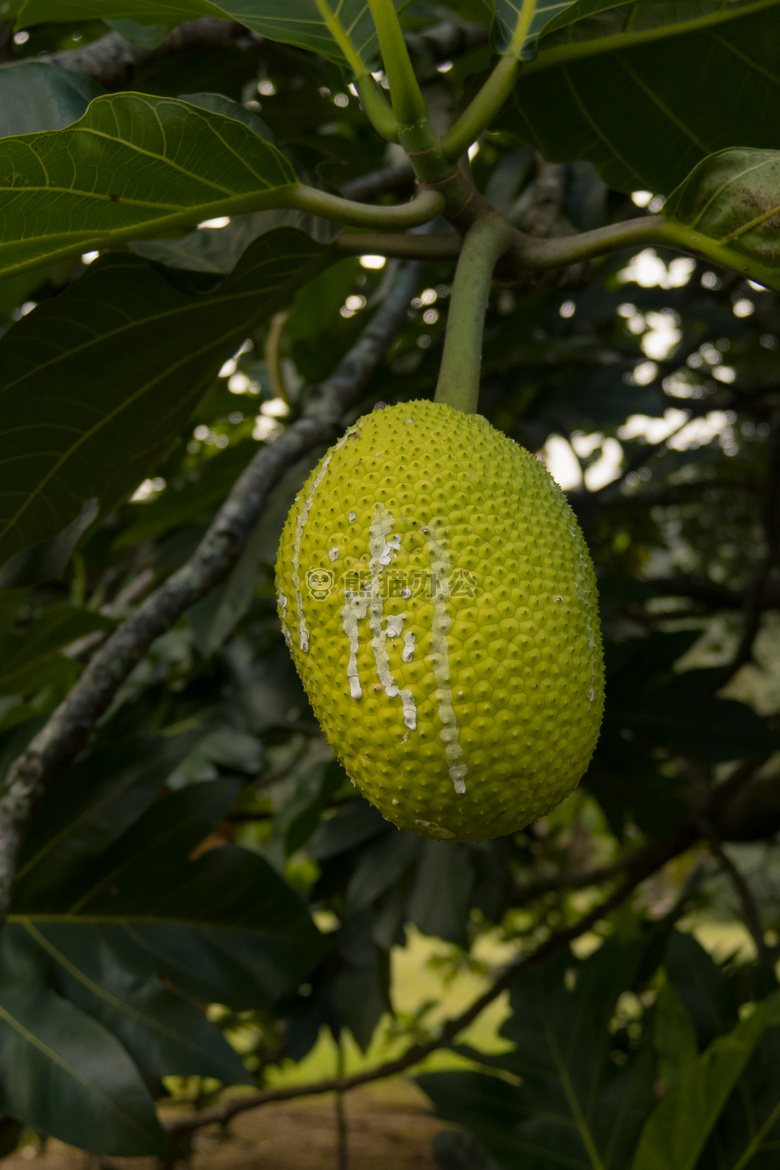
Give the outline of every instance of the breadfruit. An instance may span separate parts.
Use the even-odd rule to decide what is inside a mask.
[[[396,825],[430,838],[463,841],[487,839],[516,831],[553,809],[573,790],[587,767],[597,740],[603,707],[603,668],[595,577],[589,553],[571,508],[542,463],[480,417],[425,400],[380,409],[358,420],[322,458],[300,491],[284,525],[276,567],[278,608],[283,631],[311,704],[333,751],[363,795]]]

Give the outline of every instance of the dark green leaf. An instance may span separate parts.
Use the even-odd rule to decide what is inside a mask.
[[[767,1030],[757,1045],[743,1073],[736,1091],[732,1093],[700,1158],[701,1168],[717,1164],[717,1158],[731,1170],[774,1170],[780,1138],[780,1082],[776,1073],[780,1065],[780,1028],[775,1027]]]
[[[258,449],[255,441],[245,440],[218,453],[198,468],[198,478],[168,485],[166,490],[147,502],[140,502],[131,513],[131,521],[114,543],[116,549],[128,548],[143,541],[150,540],[175,528],[207,520],[224,499],[239,476]]]
[[[123,958],[97,930],[74,931],[71,924],[44,923],[37,920],[8,925],[9,933],[25,933],[50,961],[55,989],[78,1008],[101,1023],[124,1047],[148,1079],[154,1083],[169,1075],[197,1075],[217,1078],[228,1084],[252,1083],[239,1057],[223,1037],[222,1032],[208,1021],[202,1012],[166,987],[143,967],[123,962]]]
[[[676,930],[670,939],[665,960],[665,967],[669,981],[678,994],[696,1030],[700,1047],[705,1047],[717,1037],[731,1030],[738,1023],[738,1006],[734,988],[714,961],[693,936]]]
[[[776,750],[777,739],[766,723],[747,705],[734,700],[714,698],[713,692],[723,675],[717,668],[686,671],[673,675],[663,682],[633,693],[623,692],[609,710],[609,719],[630,728],[639,736],[684,752],[711,763],[715,763]]]
[[[24,549],[8,560],[0,569],[0,588],[12,587],[21,585],[34,586],[55,580],[63,573],[78,542],[100,513],[97,499],[91,499],[84,502],[79,514],[60,533],[48,540]]]
[[[472,1134],[458,1131],[443,1131],[434,1138],[432,1150],[438,1170],[497,1170],[497,1164],[484,1147]]]
[[[99,496],[103,507],[114,503],[140,482],[159,461],[222,362],[236,349],[253,323],[282,305],[293,290],[326,263],[326,251],[298,232],[286,228],[258,239],[231,276],[208,294],[180,290],[149,262],[125,255],[103,259],[66,292],[27,315],[0,340],[4,382],[0,395],[0,503],[0,561],[33,542],[52,536],[80,512],[84,500]]]
[[[112,20],[108,19],[105,23],[132,44],[140,48],[150,50],[158,48],[164,41],[168,33],[168,28],[164,25],[156,25],[142,24],[129,20]]]
[[[105,245],[188,226],[211,217],[283,205],[282,193],[298,183],[292,167],[279,151],[240,122],[175,99],[120,92],[95,99],[81,119],[70,127],[48,133],[0,140],[0,212],[4,218],[0,244],[0,271],[9,274]]]
[[[626,1170],[641,1127],[655,1103],[653,1061],[649,1043],[645,1041],[619,1069],[611,1059],[614,1042],[610,1026],[618,996],[633,983],[645,958],[650,958],[652,936],[625,947],[611,939],[583,963],[563,953],[518,977],[511,991],[511,1014],[500,1032],[517,1047],[494,1057],[462,1049],[464,1055],[511,1074],[513,1083],[475,1072],[425,1074],[417,1081],[434,1100],[438,1116],[467,1125],[504,1166],[526,1170],[557,1170],[562,1166]]]
[[[654,1044],[659,1064],[659,1077],[666,1093],[674,1089],[680,1079],[687,1076],[698,1055],[696,1032],[692,1021],[672,984],[665,983],[656,1000],[654,1014]]]
[[[407,909],[410,920],[424,933],[438,937],[461,946],[467,946],[467,930],[474,876],[468,853],[463,847],[442,842],[426,841],[423,846],[422,857],[417,869]]]
[[[191,93],[180,95],[180,100],[185,101],[191,105],[234,119],[242,123],[255,134],[269,143],[273,143],[273,137],[269,128],[266,124],[256,113],[219,93],[207,93]]]
[[[61,679],[74,679],[79,673],[80,665],[72,659],[61,657],[57,652],[86,635],[95,631],[112,629],[114,622],[100,614],[73,607],[64,602],[53,605],[37,618],[25,632],[20,634],[0,630],[0,694],[14,694],[40,690],[43,686]]]
[[[547,27],[575,3],[575,0],[534,0],[530,3],[516,3],[512,0],[495,0],[495,37],[500,51],[510,50],[512,56],[516,56],[523,60],[532,59],[535,54],[537,41]]]
[[[354,258],[341,261],[319,275],[296,293],[286,327],[287,336],[291,342],[314,338],[332,323],[352,288],[359,269],[358,263]]]
[[[25,61],[4,66],[0,71],[0,138],[63,128],[74,122],[83,115],[89,102],[104,92],[91,78],[45,62]]]
[[[376,945],[370,931],[371,924],[368,915],[348,922],[339,933],[337,945],[341,966],[335,979],[332,994],[338,1017],[350,1031],[363,1051],[368,1048],[375,1028],[382,1015],[391,1010],[389,990],[390,982],[389,952]]]
[[[376,36],[366,0],[323,0],[298,0],[292,5],[285,0],[263,0],[262,5],[253,0],[228,0],[220,4],[202,0],[168,0],[162,5],[155,0],[77,0],[67,5],[67,20],[123,18],[135,21],[157,23],[163,18],[170,25],[202,16],[221,16],[235,20],[268,39],[291,44],[310,50],[349,68],[353,73],[364,73],[376,58]],[[66,19],[59,0],[25,0],[19,15],[19,22],[24,25]]]
[[[155,1114],[154,1107],[135,1066],[118,1041],[104,1026],[51,990],[43,980],[41,952],[14,932],[3,934],[0,985],[0,1109],[32,1127],[62,1140],[102,1154],[169,1154],[169,1147]]]
[[[660,1166],[674,1166],[676,1170],[693,1170],[706,1141],[756,1045],[767,1028],[780,1025],[780,990],[756,1004],[754,1012],[739,1023],[731,1032],[712,1041],[708,1048],[690,1063],[671,1091],[670,1090],[643,1127],[632,1170],[656,1170]]]
[[[510,101],[497,124],[540,150],[549,161],[591,160],[607,183],[619,190],[645,189],[668,195],[704,157],[734,145],[771,149],[780,147],[780,125],[775,115],[780,28],[776,0],[736,0],[725,5],[716,0],[687,3],[593,4],[586,1],[559,17],[566,27],[542,37],[537,57],[524,65]],[[691,83],[691,62],[695,62],[695,84]]]
[[[102,747],[73,765],[49,792],[27,836],[17,868],[14,905],[17,912],[65,909],[72,903],[73,885],[83,874],[85,866],[93,861],[118,837],[132,825],[156,797],[170,773],[191,750],[195,736],[187,734],[176,736],[141,736]]]
[[[392,885],[397,882],[404,871],[414,864],[423,848],[423,841],[413,834],[398,830],[392,830],[370,848],[363,851],[354,871],[347,890],[348,904],[351,912],[358,913],[365,909]]]
[[[664,215],[679,231],[679,241],[694,251],[705,251],[714,259],[722,252],[722,262],[740,271],[744,268],[758,280],[754,262],[759,263],[771,286],[777,288],[780,281],[780,245],[777,240],[780,223],[780,152],[766,150],[729,149],[719,152],[700,162],[682,184],[673,191],[664,207]]]
[[[344,852],[380,834],[393,835],[386,822],[378,811],[365,800],[356,800],[347,805],[334,817],[329,819],[323,823],[311,842],[311,852],[316,859],[322,861]]]

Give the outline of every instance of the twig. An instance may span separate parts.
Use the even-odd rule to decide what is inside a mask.
[[[408,305],[418,286],[422,267],[413,263],[401,268],[396,284],[359,339],[326,382],[312,392],[303,414],[272,444],[263,447],[240,476],[193,556],[163,583],[100,647],[68,695],[9,770],[0,803],[0,927],[6,922],[17,856],[38,800],[84,744],[100,716],[106,711],[123,682],[159,636],[172,628],[177,619],[226,575],[243,551],[264,506],[269,492],[285,471],[316,445],[331,440],[341,415],[355,400],[385,357],[405,319]]]
[[[345,1106],[345,1096],[343,1090],[337,1090],[335,1094],[335,1103],[337,1138],[337,1170],[348,1170],[348,1129]],[[345,1057],[343,1032],[337,1037],[337,1078],[343,1079],[345,1072]]]
[[[342,197],[363,202],[372,200],[385,193],[414,188],[416,180],[413,168],[407,164],[381,168],[346,183],[338,188]]]
[[[701,817],[698,822],[703,836],[706,838],[713,854],[730,879],[742,904],[745,922],[755,942],[759,956],[764,957],[767,949],[763,928],[756,904],[746,880],[734,862],[725,851],[721,841],[713,825],[706,817]]]
[[[734,657],[720,677],[716,689],[722,688],[743,666],[752,661],[754,645],[760,630],[764,609],[763,599],[773,576],[780,564],[780,410],[774,410],[773,415],[765,498],[762,514],[766,551],[754,574],[751,584],[747,591],[742,635]]]
[[[243,1112],[274,1102],[330,1092],[341,1092],[404,1072],[437,1050],[448,1045],[509,987],[520,973],[558,952],[589,930],[626,900],[638,884],[658,868],[657,858],[647,855],[636,867],[623,884],[575,924],[551,936],[531,954],[523,956],[504,970],[484,993],[459,1015],[445,1022],[435,1039],[423,1044],[414,1044],[399,1058],[363,1072],[275,1089],[266,1090],[233,1099],[220,1106],[202,1112],[195,1116],[173,1119],[163,1124],[168,1133],[175,1134],[194,1130],[213,1123],[223,1124]],[[688,847],[690,837],[681,835],[666,847],[667,859]]]

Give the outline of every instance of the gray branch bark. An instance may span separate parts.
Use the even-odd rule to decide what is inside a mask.
[[[38,801],[86,742],[98,719],[109,707],[120,686],[158,638],[228,573],[243,551],[270,492],[283,473],[316,445],[333,440],[344,411],[353,404],[386,355],[405,319],[408,306],[418,286],[422,266],[415,261],[402,267],[392,289],[353,348],[347,353],[328,380],[312,392],[303,414],[273,444],[262,447],[237,481],[193,556],[140,605],[97,651],[75,685],[26,750],[10,767],[0,802],[0,928],[6,922],[17,858]]]
[[[82,47],[39,55],[36,59],[57,65],[70,71],[88,75],[105,87],[121,86],[138,67],[186,48],[201,49],[220,49],[233,40],[248,46],[255,42],[240,25],[226,19],[205,17],[177,25],[157,49],[143,49],[130,43],[120,33],[112,31]]]

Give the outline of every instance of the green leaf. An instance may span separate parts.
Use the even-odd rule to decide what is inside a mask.
[[[664,217],[676,228],[675,239],[693,251],[704,252],[708,257],[780,289],[780,151],[729,149],[710,156],[697,165],[680,186],[673,191],[663,209]]]
[[[293,990],[325,951],[323,941],[297,896],[262,858],[232,845],[210,850],[191,862],[189,854],[224,816],[235,798],[236,785],[225,780],[190,786],[155,803],[86,872],[78,889],[70,888],[67,899],[58,900],[54,891],[46,895],[46,905],[56,904],[56,911],[38,910],[38,900],[14,901],[12,914],[32,919],[37,927],[63,924],[88,941],[94,931],[150,973],[167,979],[200,1001],[226,1003],[239,1010],[270,1003]]]
[[[780,1141],[780,1085],[777,1074],[780,1063],[780,1027],[769,1028],[759,1041],[741,1077],[738,1091],[732,1093],[700,1158],[701,1166],[716,1165],[718,1160],[732,1170],[773,1170]]]
[[[66,908],[73,899],[73,887],[83,876],[86,867],[137,820],[159,793],[166,779],[192,748],[196,735],[186,734],[175,736],[143,735],[101,746],[70,767],[59,783],[53,786],[32,825],[18,863],[14,896],[16,908],[33,907],[38,911]]]
[[[750,707],[735,700],[715,698],[712,693],[723,675],[717,668],[681,672],[664,682],[629,696],[624,694],[610,710],[609,719],[629,727],[641,738],[673,747],[689,755],[711,763],[733,760],[765,751],[770,752],[777,749],[778,741],[766,722]]]
[[[685,1008],[679,995],[670,983],[665,983],[655,1002],[654,1045],[659,1060],[659,1076],[666,1092],[673,1090],[681,1079],[687,1076],[690,1068],[698,1056],[698,1047],[696,1033],[693,1023]]]
[[[98,497],[103,510],[116,504],[158,464],[223,361],[239,346],[254,323],[281,307],[294,290],[327,262],[327,251],[293,229],[281,229],[255,241],[230,277],[209,293],[173,285],[159,269],[138,257],[117,254],[98,262],[60,297],[47,301],[25,317],[0,340],[3,385],[0,389],[0,563],[30,544],[54,535],[79,513],[85,500]]]
[[[164,25],[156,25],[142,24],[127,20],[106,20],[106,24],[132,44],[140,48],[150,50],[158,48],[164,41],[168,33],[168,28]]]
[[[780,1025],[780,990],[756,1004],[754,1012],[741,1022],[727,1035],[719,1037],[687,1067],[686,1072],[655,1110],[644,1126],[631,1170],[656,1170],[661,1166],[672,1166],[677,1170],[693,1170],[706,1141],[756,1045],[767,1028]]]
[[[64,602],[50,606],[22,635],[0,629],[0,694],[17,694],[37,691],[54,682],[73,680],[80,671],[80,663],[61,656],[57,652],[84,636],[95,631],[111,629],[114,624],[112,620],[97,613],[75,608]]]
[[[43,956],[10,930],[2,938],[2,962],[0,978],[0,1110],[51,1136],[101,1154],[170,1154],[169,1146],[155,1115],[153,1103],[131,1058],[103,1025],[86,1015],[48,987],[43,979]]]
[[[738,1005],[733,985],[703,947],[692,935],[676,930],[671,934],[664,963],[668,980],[677,993],[694,1025],[700,1047],[704,1047],[718,1036],[731,1030],[738,1023]]]
[[[377,946],[372,936],[370,916],[364,914],[359,918],[350,920],[339,932],[336,943],[341,966],[334,981],[332,995],[339,1019],[351,1032],[360,1048],[365,1052],[370,1044],[375,1027],[383,1014],[392,1010],[390,999],[390,963],[388,950]]]
[[[192,225],[208,218],[284,205],[284,197],[298,181],[284,155],[243,123],[176,99],[121,92],[96,98],[79,121],[64,129],[0,140],[0,214],[4,223],[0,240],[0,272],[11,274],[84,251]]]
[[[180,99],[200,108],[241,122],[254,133],[262,139],[273,144],[273,136],[268,126],[255,112],[230,99],[219,93],[204,92],[180,95]]]
[[[31,134],[36,132],[60,129],[74,122],[83,115],[89,103],[104,92],[98,84],[85,76],[42,61],[24,61],[4,66],[0,71],[0,137]]]
[[[583,963],[564,953],[520,975],[510,991],[511,1014],[500,1033],[516,1045],[513,1050],[492,1057],[459,1047],[461,1054],[512,1075],[514,1084],[480,1073],[437,1073],[420,1076],[417,1083],[432,1097],[439,1117],[467,1125],[504,1166],[529,1170],[558,1170],[564,1166],[585,1170],[626,1170],[642,1125],[654,1105],[652,1052],[647,1041],[631,1054],[622,1069],[610,1059],[614,1043],[610,1026],[619,994],[632,985],[654,939],[650,934],[627,947],[612,938]]]
[[[365,800],[360,799],[348,803],[335,817],[323,822],[311,842],[312,856],[319,861],[326,860],[352,849],[379,835],[387,835],[390,831],[386,822],[378,811]]]
[[[347,899],[350,912],[358,913],[364,910],[401,877],[402,873],[415,863],[423,848],[423,841],[413,834],[390,829],[382,839],[363,851],[350,879],[347,891]]]
[[[269,39],[304,48],[335,62],[356,74],[365,73],[377,58],[376,35],[366,0],[265,0],[229,0],[221,5],[205,0],[90,0],[73,0],[64,12],[60,0],[27,0],[19,12],[19,24],[24,26],[45,21],[112,19],[122,18],[147,23],[164,23],[169,26],[202,16],[226,17]]]
[[[198,478],[171,485],[148,502],[141,502],[129,509],[131,521],[114,542],[114,549],[128,548],[179,528],[208,520],[213,511],[222,503],[234,483],[257,451],[257,444],[251,440],[245,440],[218,452],[198,469]]]
[[[591,160],[609,186],[625,191],[641,188],[667,195],[705,157],[735,144],[765,149],[780,148],[780,122],[775,115],[780,51],[780,0],[701,0],[695,3],[648,2],[640,3],[584,3],[566,11],[557,20],[566,26],[542,35],[537,56],[522,67],[515,89],[496,125],[536,148],[550,161]]]
[[[438,1170],[498,1170],[498,1165],[473,1134],[456,1131],[443,1131],[434,1138],[432,1150]]]
[[[163,985],[160,979],[129,961],[95,930],[78,933],[70,926],[27,921],[8,925],[8,932],[24,933],[50,962],[52,980],[58,993],[89,1016],[99,1021],[123,1046],[154,1087],[166,1075],[215,1077],[228,1084],[253,1083],[240,1059],[217,1028],[210,1023],[199,1009]]]
[[[87,1148],[126,1154],[160,1151],[130,1131],[151,1108],[128,1052],[151,1086],[168,1074],[213,1076],[230,1083],[248,1080],[241,1063],[218,1032],[189,1001],[226,1003],[238,1010],[270,1005],[292,993],[329,949],[298,897],[261,857],[230,845],[189,858],[233,803],[238,784],[225,781],[197,784],[157,800],[160,784],[192,741],[184,736],[167,741],[144,739],[103,748],[69,771],[45,800],[22,863],[10,918],[0,942],[0,969],[12,984],[10,1000],[0,979],[0,1106],[30,1124]],[[89,1064],[102,1063],[98,1083],[114,1081],[129,1100],[126,1130],[117,1130],[111,1100],[91,1100]],[[61,1058],[49,1028],[72,1035],[74,1080],[67,1094],[58,1089]],[[48,1084],[67,1102],[71,1117],[65,1118],[36,1086]],[[34,1066],[19,1059],[19,1035],[37,1046]],[[41,1101],[37,1112],[19,1098],[23,1090]],[[28,974],[15,974],[22,961]]]
[[[64,571],[77,544],[99,514],[98,502],[94,498],[85,501],[78,515],[63,529],[52,538],[24,549],[10,558],[0,569],[0,588],[39,585],[56,580]]]
[[[523,60],[533,59],[539,38],[552,22],[573,5],[576,0],[529,0],[495,0],[495,19],[494,38],[498,51]]]
[[[474,875],[467,850],[444,842],[426,841],[423,846],[422,856],[416,872],[407,910],[409,918],[424,933],[438,937],[464,947],[468,945],[467,929]]]

